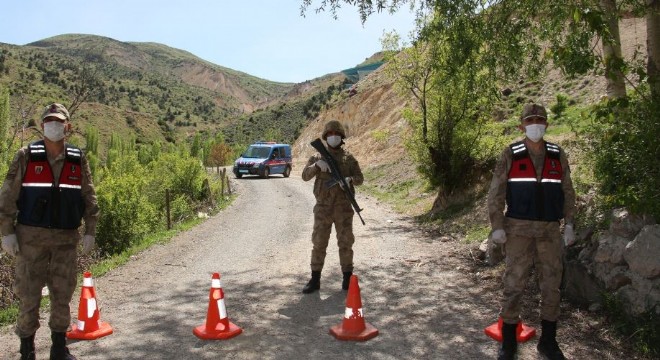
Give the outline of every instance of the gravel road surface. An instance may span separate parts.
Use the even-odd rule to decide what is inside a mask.
[[[114,331],[112,335],[93,341],[70,341],[69,347],[74,355],[84,360],[145,359],[482,359],[496,357],[496,343],[485,336],[482,330],[496,319],[498,294],[481,294],[475,281],[451,254],[453,245],[430,238],[409,219],[398,215],[373,199],[358,194],[357,201],[364,209],[365,227],[355,218],[355,273],[359,278],[365,320],[380,330],[378,337],[365,342],[339,341],[328,333],[330,327],[341,323],[347,293],[341,290],[341,274],[333,231],[323,274],[320,292],[304,296],[300,291],[309,278],[313,203],[312,182],[304,182],[295,171],[289,179],[276,174],[267,179],[248,177],[231,181],[239,196],[230,207],[196,227],[178,235],[165,245],[158,245],[137,255],[128,263],[94,280],[102,320],[110,323]],[[243,329],[243,333],[234,339],[209,341],[196,338],[191,330],[205,322],[211,278],[213,272],[221,273],[226,305],[230,320]],[[10,325],[0,330],[0,359],[19,359],[18,342]],[[37,333],[37,359],[46,359],[50,344],[47,313],[42,313],[42,328]],[[522,346],[520,359],[536,359],[535,341]],[[72,304],[73,321],[77,317],[78,297],[77,293]]]

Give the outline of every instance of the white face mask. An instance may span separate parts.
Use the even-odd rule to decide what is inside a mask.
[[[534,142],[539,142],[543,137],[545,133],[546,127],[546,125],[540,124],[533,124],[525,126],[525,131],[527,138]]]
[[[62,140],[65,136],[65,124],[58,121],[50,121],[45,123],[44,124],[44,136],[50,140],[56,142]]]
[[[327,141],[328,145],[334,148],[338,147],[341,144],[342,140],[341,136],[336,135],[332,135],[327,137]]]

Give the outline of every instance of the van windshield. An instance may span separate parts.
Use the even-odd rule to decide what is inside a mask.
[[[245,151],[244,157],[249,158],[267,158],[270,152],[271,147],[254,146],[250,146],[246,152]]]

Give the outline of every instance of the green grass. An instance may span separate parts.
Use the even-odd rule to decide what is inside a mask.
[[[386,144],[390,136],[390,132],[386,129],[387,130],[376,130],[372,132],[372,136],[375,141],[381,144]]]
[[[414,212],[414,209],[424,205],[428,200],[429,193],[428,184],[425,180],[418,176],[400,181],[387,184],[378,183],[378,179],[385,177],[386,168],[381,167],[376,169],[369,169],[364,172],[365,180],[364,185],[360,186],[360,190],[365,192],[383,202],[388,204],[393,207],[396,212],[404,213]]]
[[[15,322],[18,316],[18,306],[14,305],[6,309],[0,310],[0,325],[6,325]]]
[[[480,243],[487,238],[489,234],[491,229],[489,225],[481,225],[477,224],[474,226],[468,228],[464,240],[465,243]]]

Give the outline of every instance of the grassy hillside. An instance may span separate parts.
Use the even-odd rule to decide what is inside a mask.
[[[230,121],[222,128],[228,142],[245,144],[260,140],[265,140],[292,143],[297,139],[303,129],[318,116],[320,112],[332,106],[347,95],[342,93],[343,85],[346,80],[345,76],[337,74],[325,76],[321,78],[299,84],[278,103]]]
[[[140,142],[166,141],[173,142],[185,141],[197,132],[211,136],[222,130],[231,138],[253,139],[263,138],[268,129],[277,128],[287,141],[291,141],[311,113],[305,111],[305,104],[319,92],[325,93],[330,85],[341,81],[341,77],[331,76],[298,84],[273,82],[210,63],[184,51],[153,43],[126,43],[100,36],[69,34],[45,39],[23,46],[0,44],[0,86],[10,90],[13,120],[22,117],[26,126],[34,125],[43,106],[50,102],[61,102],[68,106],[73,102],[74,94],[82,82],[83,74],[91,74],[95,84],[91,96],[73,114],[74,125],[81,131],[90,125],[99,128],[102,149],[111,132],[134,137]],[[265,114],[280,111],[284,108],[288,109],[275,117],[285,119],[275,121]]]

